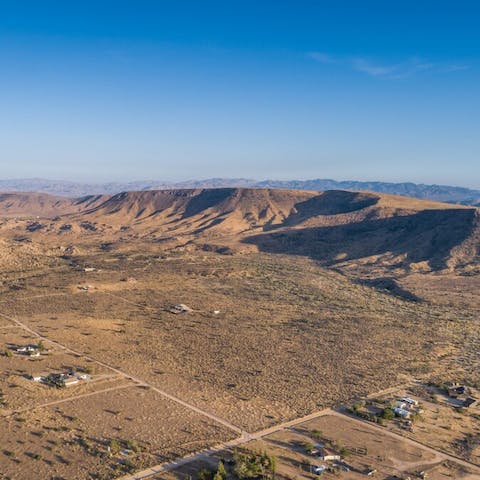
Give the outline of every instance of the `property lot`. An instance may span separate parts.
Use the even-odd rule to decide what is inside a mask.
[[[270,448],[279,449],[277,455],[281,455],[285,447],[295,452],[297,462],[301,463],[303,467],[312,463],[331,464],[335,462],[326,462],[312,455],[306,455],[304,446],[312,443],[327,444],[332,443],[336,445],[335,452],[345,451],[344,462],[350,467],[350,472],[344,472],[345,478],[365,478],[365,472],[369,470],[377,470],[381,476],[386,477],[413,470],[420,466],[438,462],[442,459],[417,447],[405,444],[400,440],[390,437],[372,429],[367,425],[355,424],[347,418],[334,415],[327,415],[290,430],[279,432],[264,439]],[[316,439],[312,439],[312,431],[320,432]],[[292,459],[291,467],[295,467],[295,455]]]
[[[462,407],[463,402],[462,398],[453,398],[448,395],[448,392],[435,386],[418,383],[407,389],[401,389],[387,396],[379,397],[384,401],[392,403],[397,398],[408,395],[417,400],[420,404],[422,413],[409,430],[403,429],[403,422],[398,419],[386,422],[387,428],[407,436],[441,451],[447,452],[476,464],[480,466],[480,409],[477,403],[469,407]],[[472,387],[468,388],[469,394],[463,397],[467,398],[479,398],[479,391]]]
[[[1,408],[4,415],[16,411],[34,408],[43,404],[93,392],[129,382],[115,373],[82,357],[51,346],[48,342],[44,342],[46,350],[37,357],[31,357],[15,351],[13,345],[29,344],[34,345],[38,344],[38,339],[27,334],[20,333],[21,329],[17,329],[15,335],[10,332],[1,337],[4,341],[2,352],[6,351],[8,345],[11,349],[8,357],[4,352],[0,357],[0,390],[2,394],[2,404]],[[62,373],[62,372],[73,373],[86,378],[63,388],[59,388],[44,381],[40,381],[39,377],[46,378],[49,374]]]
[[[367,478],[378,478],[384,480],[395,480],[407,478],[421,478],[425,474],[425,478],[436,480],[456,479],[473,480],[478,477],[479,472],[446,459],[441,455],[392,435],[387,431],[382,432],[369,425],[335,413],[328,414],[288,429],[284,429],[243,445],[237,450],[230,450],[190,463],[172,471],[154,477],[167,480],[195,478],[201,472],[215,471],[219,460],[226,466],[230,480],[238,478],[235,460],[238,451],[258,455],[266,454],[276,459],[276,473],[274,477],[289,480],[293,479],[312,480],[320,478],[328,479],[343,478],[349,480],[359,480]],[[340,460],[325,460],[321,457],[327,447],[329,453],[341,456]]]
[[[8,417],[0,418],[0,470],[5,477],[20,479],[32,478],[30,472],[35,471],[35,478],[91,479],[111,479],[135,469],[162,462],[231,438],[231,434],[222,427],[144,387],[135,386],[93,395],[51,406],[37,409]]]

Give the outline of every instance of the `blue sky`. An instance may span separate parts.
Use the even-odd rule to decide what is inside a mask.
[[[0,0],[0,161],[2,178],[37,177],[90,181],[150,179],[173,180],[214,177],[288,178],[321,178],[424,182],[462,185],[480,188],[480,35],[478,28],[480,5],[477,1],[265,1],[139,1],[48,1]]]

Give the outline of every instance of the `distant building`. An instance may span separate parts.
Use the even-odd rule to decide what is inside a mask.
[[[419,402],[417,400],[404,396],[406,397],[402,397],[401,401],[406,403],[410,405],[417,406]]]
[[[36,345],[29,345],[25,346],[19,347],[14,350],[18,353],[27,355],[31,357],[36,357],[40,356],[40,347]]]
[[[88,380],[90,377],[87,375],[80,374],[62,373],[51,373],[42,377],[40,381],[55,387],[59,388],[68,387],[77,384],[82,380]]]

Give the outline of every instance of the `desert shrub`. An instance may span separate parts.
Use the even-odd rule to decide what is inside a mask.
[[[136,440],[126,440],[125,443],[126,448],[133,451],[133,452],[137,453],[143,450]]]
[[[417,413],[411,416],[411,421],[415,423],[416,422],[422,422],[424,419],[420,413]]]
[[[395,414],[391,407],[385,407],[381,413],[381,418],[385,419],[386,420],[392,420],[395,416]]]
[[[218,477],[217,480],[226,480],[227,476],[227,472],[224,465],[222,461],[221,460],[218,462],[216,476]]]
[[[311,454],[314,448],[314,445],[311,443],[305,443],[304,442],[303,447],[306,453]]]
[[[252,452],[240,453],[238,451],[234,453],[234,463],[235,461],[234,472],[235,476],[241,480],[245,479],[261,477],[268,477],[273,479],[275,477],[276,469],[276,460],[274,456],[269,455],[265,452],[257,453]]]
[[[353,411],[356,412],[365,406],[365,402],[361,401],[356,403],[352,406]]]
[[[200,470],[197,473],[197,480],[212,480],[214,476],[214,474],[212,470],[205,468]]]
[[[120,452],[121,448],[120,443],[115,439],[111,439],[109,443],[109,450],[112,455],[116,455]]]
[[[349,451],[345,446],[342,446],[339,450],[339,452],[341,456],[346,457],[348,456],[350,452]]]

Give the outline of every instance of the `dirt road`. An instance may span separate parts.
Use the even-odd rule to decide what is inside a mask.
[[[243,435],[240,437],[227,443],[222,444],[208,450],[202,451],[192,455],[184,457],[174,462],[166,464],[160,464],[140,472],[122,477],[118,480],[140,480],[147,479],[155,475],[172,470],[194,461],[206,460],[214,454],[229,448],[233,448],[254,440],[257,440],[282,430],[296,426],[322,416],[331,415],[346,418],[350,421],[371,429],[377,430],[383,434],[401,441],[421,448],[433,454],[435,459],[430,463],[434,464],[439,462],[448,460],[465,467],[470,470],[480,473],[480,467],[467,461],[437,450],[414,440],[390,431],[385,428],[369,422],[358,419],[329,408],[322,410],[300,418],[285,422],[257,432]],[[403,465],[397,465],[398,469],[409,468],[413,465],[407,464]],[[425,465],[425,461],[420,464]]]
[[[249,433],[245,432],[242,436],[229,442],[218,445],[210,449],[199,452],[195,454],[184,457],[176,461],[166,464],[160,464],[136,473],[122,477],[118,480],[141,480],[163,472],[169,471],[191,462],[201,460],[205,460],[212,455],[229,448],[233,448],[254,440],[267,436],[276,432],[305,422],[332,413],[331,409],[328,408],[323,410],[315,412],[306,416],[279,424],[254,433]]]
[[[480,473],[480,466],[477,465],[450,454],[437,450],[413,439],[404,436],[391,431],[386,428],[370,422],[336,411],[332,411],[331,415],[349,419],[349,421],[369,427],[372,429],[377,430],[388,436],[404,442],[414,446],[419,447],[435,455],[443,460],[448,460],[454,462],[471,470],[474,470]]]
[[[52,344],[63,350],[86,359],[112,371],[123,377],[133,381],[140,385],[145,386],[158,393],[164,397],[209,419],[243,436],[249,434],[240,428],[221,418],[213,414],[188,403],[173,395],[148,383],[141,379],[133,376],[126,372],[107,364],[81,352],[76,351],[56,341],[52,340],[37,332],[24,323],[13,317],[0,313],[0,316],[12,322],[39,339]]]

